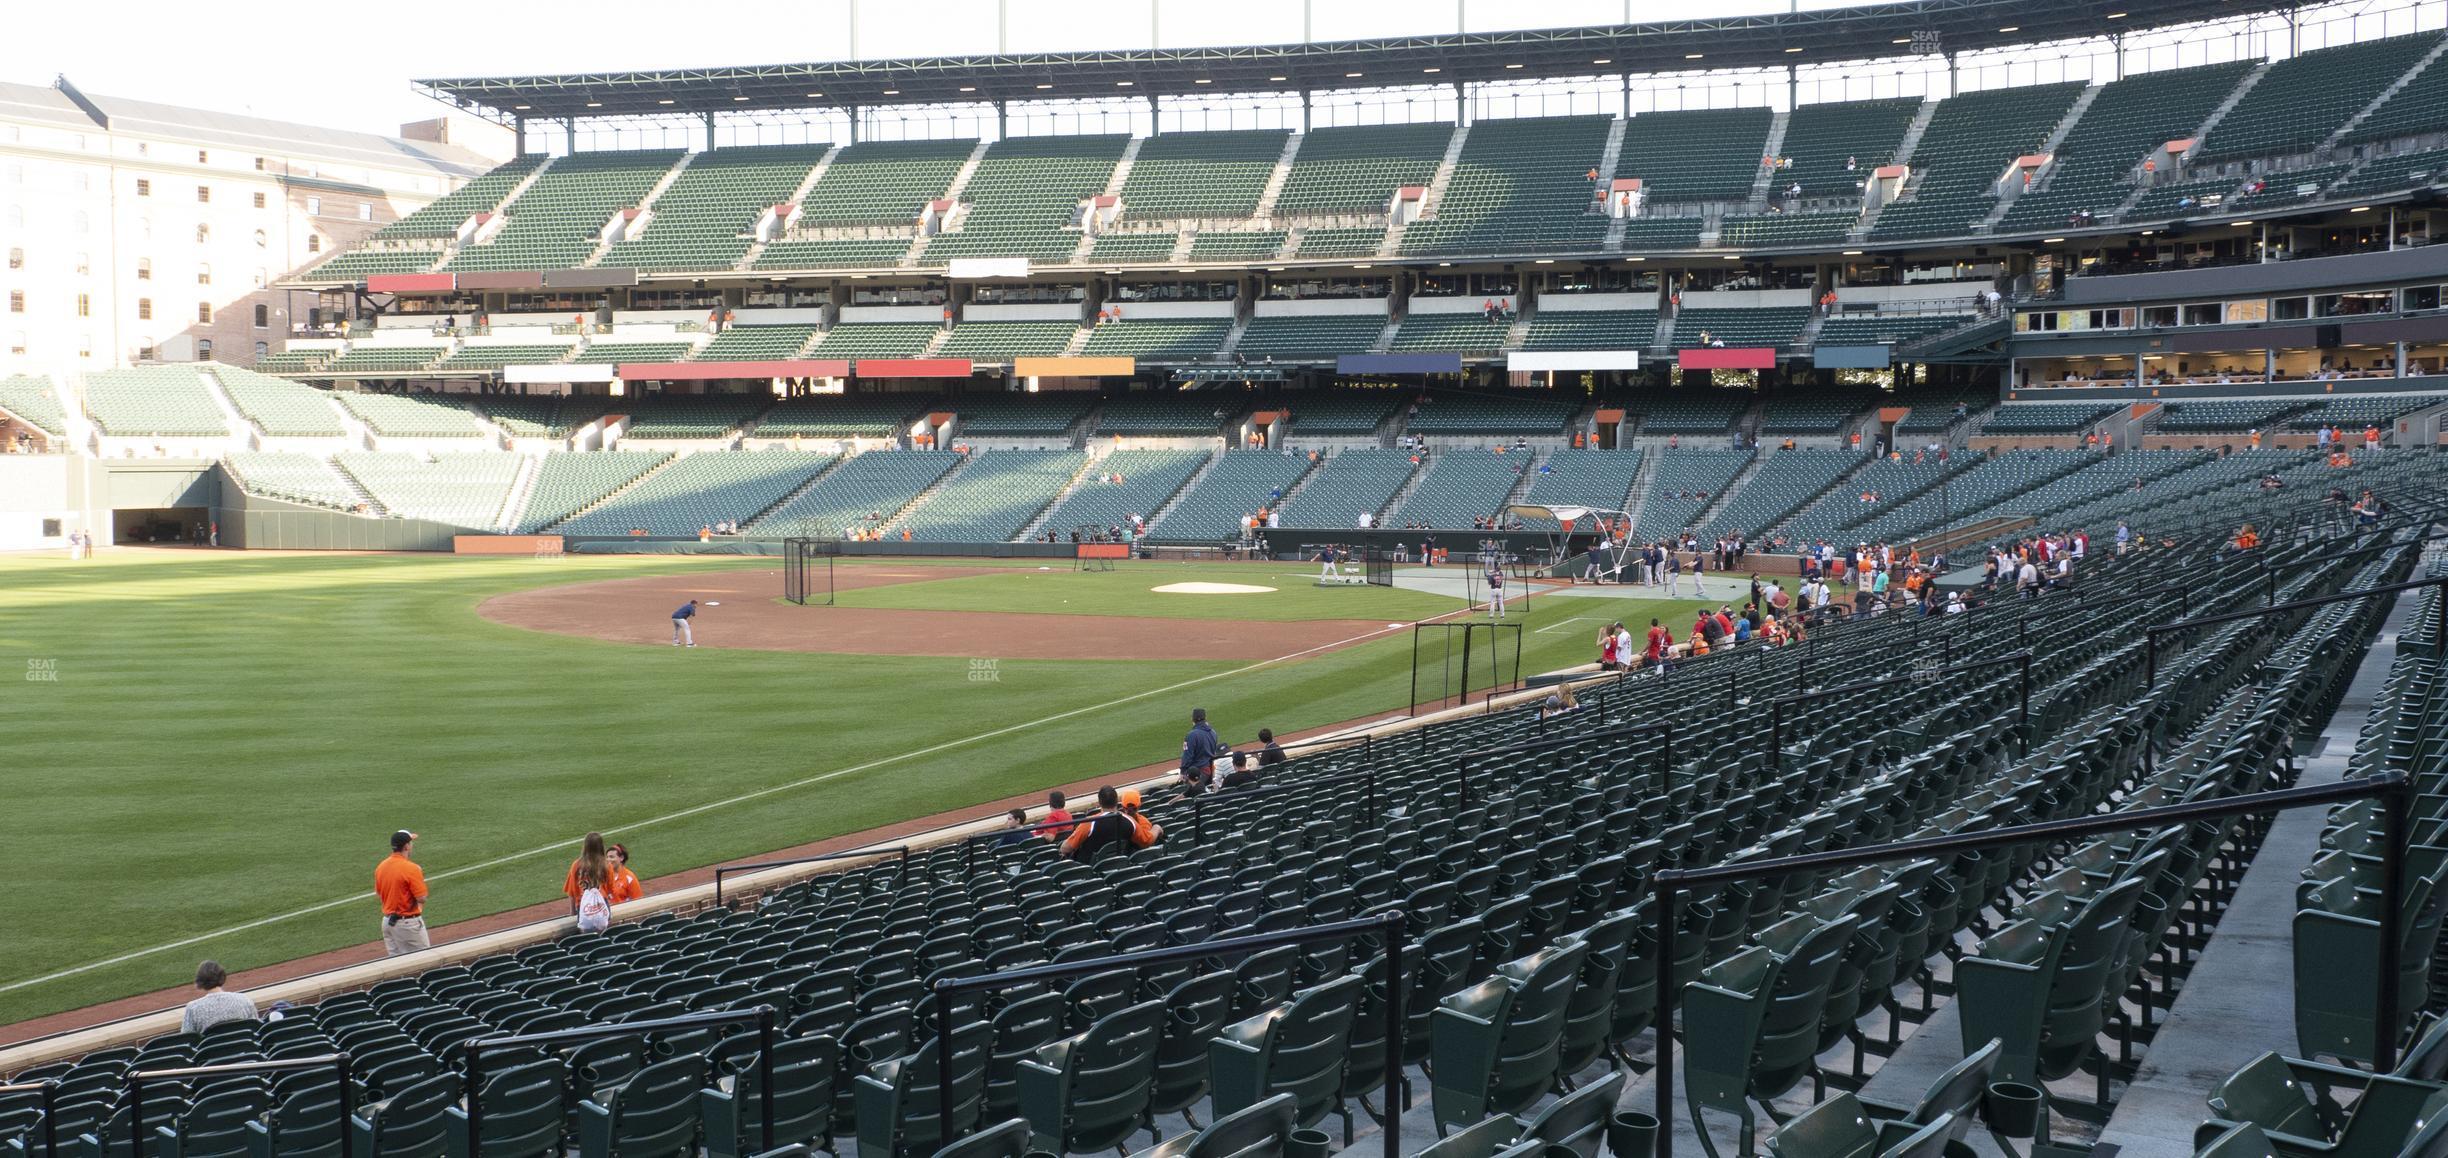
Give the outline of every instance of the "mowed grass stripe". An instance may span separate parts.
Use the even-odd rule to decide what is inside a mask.
[[[437,871],[652,816],[1241,667],[1220,663],[1003,661],[996,682],[970,683],[967,661],[639,647],[504,628],[473,615],[483,597],[533,586],[691,568],[668,560],[475,561],[445,557],[254,557],[169,554],[74,569],[50,560],[0,561],[0,656],[58,658],[59,684],[13,683],[0,702],[17,800],[0,818],[0,978],[29,978],[362,891],[388,829],[405,823],[427,833],[421,856]],[[1193,703],[1209,707],[1232,739],[1245,740],[1262,724],[1287,731],[1398,709],[1408,683],[1408,631],[1399,636],[660,825],[633,842],[650,877],[1168,758]],[[242,968],[369,939],[371,907],[321,913],[0,996],[0,1018],[14,1019],[180,982],[205,954]],[[558,861],[549,857],[456,877],[437,889],[436,918],[460,920],[557,896]],[[1587,643],[1572,635],[1531,636],[1525,654],[1531,670],[1586,660]],[[1595,601],[1547,599],[1564,610]]]

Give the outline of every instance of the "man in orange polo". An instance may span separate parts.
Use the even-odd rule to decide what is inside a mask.
[[[375,890],[383,911],[383,940],[387,956],[395,956],[423,950],[431,946],[423,911],[428,889],[421,867],[409,857],[417,834],[403,828],[392,835],[390,855],[378,864],[375,874]]]

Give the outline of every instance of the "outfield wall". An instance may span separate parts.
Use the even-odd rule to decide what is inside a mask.
[[[420,520],[395,518],[375,519],[246,493],[234,480],[223,476],[218,502],[210,508],[219,526],[222,547],[293,550],[449,551],[454,537],[466,528]]]

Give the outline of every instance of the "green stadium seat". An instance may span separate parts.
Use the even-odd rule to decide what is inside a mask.
[[[2302,152],[2322,142],[2437,46],[2441,35],[2435,30],[2308,51],[2276,62],[2206,137],[2194,154],[2195,162]]]
[[[685,169],[654,200],[643,233],[610,244],[599,265],[669,272],[723,271],[737,267],[752,245],[751,232],[767,209],[787,201],[831,147],[823,144],[720,148],[694,155]]]
[[[1598,252],[1602,247],[1609,219],[1597,210],[1596,191],[1581,172],[1599,162],[1613,121],[1609,116],[1479,120],[1470,127],[1455,168],[1430,217],[1406,226],[1401,244],[1405,254]]]
[[[1658,203],[1747,199],[1760,170],[1774,113],[1766,107],[1741,108],[1650,111],[1634,115],[1626,122],[1616,177],[1642,180],[1644,199]]]
[[[620,210],[636,207],[683,155],[675,151],[583,152],[557,158],[502,210],[507,222],[486,241],[463,246],[440,268],[450,272],[569,269],[581,266],[596,248],[600,232]]]

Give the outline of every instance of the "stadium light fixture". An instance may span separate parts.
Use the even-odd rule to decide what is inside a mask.
[[[1906,37],[1904,38],[1897,38],[1892,40],[1890,44],[1900,45],[1911,44],[1911,38]]]
[[[1742,260],[1741,255],[1735,254],[1729,254],[1723,256],[1722,260],[1731,261],[1737,261]]]
[[[1212,78],[1194,78],[1193,83],[1199,85],[1207,85],[1212,83]]]
[[[1683,59],[1690,60],[1704,59],[1704,53],[1685,53]]]
[[[2251,226],[2255,223],[2252,219],[2232,221],[2232,225],[2239,228]]]
[[[1783,49],[1786,54],[1795,54],[1803,52],[1804,48],[1800,46],[1794,46]]]
[[[1517,62],[1512,63],[1507,63],[1504,67],[1509,70],[1517,70],[1526,67],[1523,63]]]
[[[586,101],[586,107],[591,108],[599,108],[603,106],[600,101]]]
[[[900,94],[900,90],[896,89],[884,89],[881,94],[887,96],[895,96]]]
[[[811,99],[819,99],[823,98],[825,94],[821,92],[810,92],[805,94],[806,98]]]
[[[2147,237],[2155,235],[2156,231],[2154,230],[2142,230],[2139,235]]]
[[[751,99],[746,95],[735,95],[732,99],[736,102],[745,102]]]
[[[1438,263],[1439,268],[1449,267],[1453,264],[1448,261],[1442,261]]]
[[[2043,244],[2055,244],[2062,243],[2067,239],[2063,237],[2052,237],[2043,239]]]
[[[2128,13],[2120,11],[2121,12],[2113,12],[2105,14],[2105,19],[2122,19],[2127,17]]]
[[[1441,73],[1442,69],[1439,67],[1429,67],[1422,70],[1423,74],[1434,74]]]
[[[1279,75],[1268,76],[1269,82],[1283,82],[1289,79],[1285,76]]]
[[[1356,264],[1352,267],[1356,270],[1365,270],[1374,268],[1372,264]]]
[[[658,100],[658,104],[666,106],[672,105],[675,103],[673,99],[669,98],[663,98]]]
[[[2019,32],[2020,30],[2019,26],[2010,26],[2002,26],[1998,31],[2002,34],[2009,34]]]
[[[1646,261],[1646,256],[1630,256],[1625,259],[1629,262],[1642,262]]]
[[[1842,256],[1862,256],[1865,251],[1856,249],[1854,250],[1845,250],[1840,252]]]
[[[2367,205],[2365,206],[2358,206],[2350,208],[2349,213],[2361,213],[2370,211],[2372,207]]]
[[[1554,259],[1535,259],[1533,264],[1540,264],[1542,265],[1555,263]]]
[[[1608,65],[1613,63],[1612,58],[1595,58],[1592,62],[1593,65]]]
[[[972,93],[976,91],[975,86],[960,86],[957,91],[964,93]]]
[[[532,107],[529,105],[523,104],[513,105],[513,109],[517,111],[527,111]]]
[[[1344,74],[1345,78],[1359,78],[1365,75],[1361,72],[1354,71],[1356,72],[1348,72]]]
[[[1135,85],[1135,81],[1128,80],[1116,81],[1116,87],[1131,87]]]

